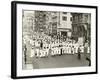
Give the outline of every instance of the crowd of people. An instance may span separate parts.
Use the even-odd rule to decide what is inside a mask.
[[[79,53],[90,53],[90,47],[88,43],[88,42],[81,44],[79,44],[79,42],[74,40],[68,39],[67,39],[64,41],[63,41],[59,39],[55,39],[49,36],[42,37],[44,36],[40,37],[42,36],[36,36],[39,38],[35,38],[35,37],[31,39],[28,40],[28,42],[31,46],[30,53],[31,51],[30,56],[31,57],[38,57],[36,58],[41,57],[55,56],[59,55],[60,57],[60,55],[69,54],[74,54],[78,53],[80,55]],[[27,47],[25,43],[25,48],[23,49],[27,49]]]

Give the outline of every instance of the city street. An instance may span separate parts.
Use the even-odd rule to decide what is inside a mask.
[[[91,38],[90,36],[91,26],[91,15],[88,13],[78,13],[64,12],[46,11],[23,11],[23,49],[23,69],[37,69],[54,68],[73,67],[77,67],[90,66],[91,64],[91,59],[89,59],[91,54],[91,46],[90,42]],[[85,53],[89,53],[89,54],[88,58],[86,58]],[[80,52],[81,54],[81,59],[80,56]],[[79,52],[79,56],[78,54]]]
[[[89,62],[85,59],[83,54],[81,54],[81,58],[79,61],[78,56],[78,54],[73,54],[75,55],[67,55],[55,56],[51,57],[51,56],[43,58],[31,58],[32,62],[32,64],[26,64],[26,69],[32,69],[30,68],[37,69],[50,68],[57,68],[70,67],[82,67],[80,66],[84,67],[82,66],[88,66],[89,64]]]

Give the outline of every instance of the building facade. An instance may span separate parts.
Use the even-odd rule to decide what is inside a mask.
[[[35,16],[34,15],[34,11],[23,11],[22,20],[22,25],[23,25],[22,29],[23,31],[23,35],[31,35],[35,28],[34,29],[35,25],[34,27],[35,23],[35,19],[34,21]]]
[[[90,42],[90,38],[91,34],[90,35],[91,29],[90,30],[91,26],[91,14],[87,13],[72,13],[73,20],[72,21],[72,35],[73,39],[78,40],[79,36],[80,37],[84,39],[83,41],[89,40]]]
[[[71,37],[72,23],[72,17],[71,13],[65,12],[60,12],[59,15],[60,16],[59,19],[59,24],[58,28],[57,28],[59,33],[60,33],[61,36]]]
[[[63,37],[67,37],[65,38],[73,36],[72,35],[72,17],[71,13],[67,12],[62,12],[48,11],[24,11],[23,14],[23,30],[24,34],[26,31],[27,33],[36,32],[40,33],[43,32],[43,33],[51,36],[55,36],[59,35],[61,38],[61,36]]]
[[[35,32],[45,32],[46,30],[46,11],[35,11]]]

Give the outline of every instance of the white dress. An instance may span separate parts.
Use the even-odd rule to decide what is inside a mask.
[[[69,46],[68,49],[68,53],[71,54],[71,46]]]
[[[55,51],[55,49],[53,48],[51,48],[51,55],[54,55]]]
[[[41,56],[40,55],[40,51],[41,50],[37,49],[36,50],[37,57]]]
[[[67,46],[67,54],[69,54],[69,46]]]
[[[45,52],[45,56],[48,56],[49,52],[49,49],[46,49]]]
[[[35,47],[38,47],[38,42],[36,40],[35,45]]]
[[[81,52],[84,53],[84,46],[81,46]]]
[[[62,54],[65,54],[66,50],[66,47],[64,45],[62,48]]]
[[[87,53],[90,53],[91,50],[89,46],[88,49]]]
[[[72,49],[71,47],[72,53],[70,54],[74,54],[75,52],[75,50],[73,46]]]
[[[30,57],[34,57],[35,55],[35,49],[31,49],[31,53]]]
[[[55,47],[54,50],[54,55],[58,55],[57,54],[58,50],[57,52],[57,47]]]
[[[74,49],[75,47],[75,53],[78,53],[78,47],[79,47],[77,43],[76,42]]]
[[[68,54],[68,47],[66,46],[65,50],[65,54]]]
[[[44,56],[44,52],[41,48],[40,50],[40,57],[43,57]]]
[[[59,56],[61,52],[60,49],[61,48],[58,48],[58,52]]]
[[[60,49],[61,48],[57,47],[55,49],[55,55],[59,55],[60,53]]]

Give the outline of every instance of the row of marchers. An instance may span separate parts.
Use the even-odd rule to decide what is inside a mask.
[[[42,48],[40,47],[32,47],[30,53],[31,51],[30,57],[43,57],[54,56],[58,55],[69,54],[82,53],[90,53],[90,49],[89,45],[87,48],[87,52],[84,52],[84,46],[82,45],[78,45],[78,43],[74,44],[68,43],[70,44],[64,44],[61,46],[57,46],[57,42],[54,46],[54,44],[49,44],[48,48],[46,45],[46,43]]]

